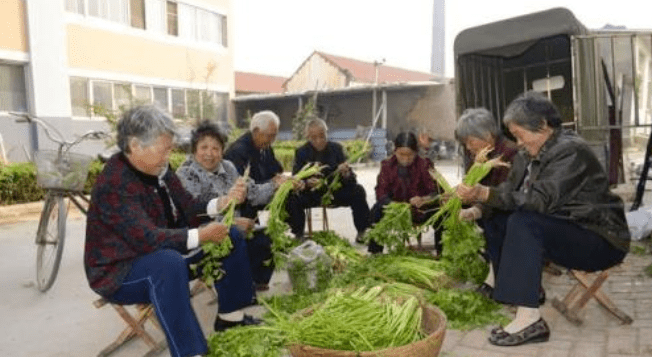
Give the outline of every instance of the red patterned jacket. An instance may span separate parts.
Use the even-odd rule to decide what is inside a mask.
[[[163,179],[176,209],[175,220],[172,225],[166,216],[162,199],[157,192],[159,178],[137,171],[122,153],[118,153],[110,159],[97,179],[91,195],[91,201],[87,216],[85,251],[84,261],[86,274],[91,288],[101,296],[110,297],[120,286],[124,278],[130,270],[132,262],[139,257],[160,249],[174,249],[183,253],[187,252],[188,222],[195,226],[199,224],[197,214],[205,212],[207,202],[194,200],[192,196],[185,190],[174,172],[168,170]]]
[[[437,184],[430,175],[428,171],[433,165],[429,159],[417,156],[412,164],[407,167],[408,173],[407,178],[401,178],[398,173],[398,169],[399,165],[396,156],[392,155],[391,157],[386,159],[381,162],[381,169],[377,179],[377,184],[375,188],[377,202],[388,198],[393,201],[404,202],[408,202],[412,197],[429,195],[433,193],[440,192]]]

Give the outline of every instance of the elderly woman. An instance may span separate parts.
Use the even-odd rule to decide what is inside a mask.
[[[430,160],[418,155],[418,144],[416,135],[411,132],[400,132],[394,140],[394,154],[381,162],[381,168],[377,180],[377,184],[375,188],[376,202],[372,208],[370,215],[371,223],[375,224],[382,219],[384,207],[391,202],[409,202],[412,207],[412,215],[414,223],[423,223],[434,213],[431,209],[429,213],[423,212],[432,200],[432,196],[444,192],[432,178],[428,171],[433,166]],[[384,247],[371,240],[368,247],[368,251],[374,254],[383,252]],[[441,254],[441,229],[435,226],[435,248]]]
[[[87,217],[84,265],[90,288],[112,303],[121,304],[152,303],[167,340],[172,357],[203,355],[207,352],[207,344],[190,302],[188,263],[184,255],[204,242],[220,242],[231,237],[234,247],[230,255],[223,260],[223,267],[232,282],[229,290],[220,290],[220,313],[216,320],[216,329],[260,322],[249,316],[244,316],[240,309],[251,304],[254,294],[246,247],[241,232],[234,227],[230,231],[223,224],[212,222],[198,228],[198,216],[207,213],[214,216],[218,210],[218,200],[196,200],[184,189],[176,175],[169,168],[168,159],[173,146],[176,130],[170,115],[153,106],[141,106],[126,112],[117,124],[117,144],[120,151],[109,159],[94,185]]]
[[[517,151],[516,144],[502,135],[491,112],[484,108],[469,108],[464,111],[458,121],[455,131],[455,137],[463,146],[465,154],[465,172],[469,169],[479,153],[484,150],[491,150],[487,158],[492,159],[499,157],[502,161],[511,164]],[[464,220],[477,220],[480,226],[484,228],[484,223],[491,215],[491,211],[485,207],[484,213],[480,204],[474,204],[460,211],[460,218]],[[497,166],[492,169],[487,176],[482,179],[480,183],[486,186],[496,186],[506,180],[510,169],[508,166]],[[478,287],[476,291],[489,298],[492,293],[495,282],[495,277],[492,265],[489,265],[489,272],[483,284]],[[542,300],[546,299],[542,295]]]
[[[225,203],[237,196],[237,193],[244,190],[246,197],[246,203],[256,206],[267,204],[272,197],[276,186],[272,181],[262,184],[256,184],[251,180],[243,181],[233,163],[223,159],[223,151],[227,143],[227,139],[215,122],[203,121],[193,130],[191,138],[191,153],[183,164],[178,168],[177,173],[184,187],[196,198],[207,199],[217,197]],[[272,241],[260,230],[254,230],[254,238],[246,240],[249,254],[253,277],[257,290],[267,290],[274,267],[268,264],[272,256],[270,247]],[[252,219],[239,217],[235,220],[250,229],[255,225]],[[241,203],[236,197],[237,202]]]
[[[490,343],[502,346],[513,346],[531,342],[548,341],[550,333],[549,327],[540,316],[538,295],[544,258],[567,268],[591,272],[610,268],[623,260],[629,248],[630,237],[625,218],[622,200],[610,192],[608,178],[602,165],[586,143],[574,133],[562,130],[560,116],[554,104],[541,94],[528,92],[515,99],[506,110],[503,122],[517,140],[517,144],[522,150],[516,156],[507,180],[495,188],[480,184],[472,187],[459,185],[456,193],[466,202],[482,203],[486,207],[496,208],[504,211],[491,218],[485,226],[488,249],[496,274],[496,284],[493,294],[493,299],[517,306],[516,318],[504,327],[491,330]]]

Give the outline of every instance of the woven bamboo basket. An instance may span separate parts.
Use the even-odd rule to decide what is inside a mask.
[[[297,344],[289,346],[292,357],[435,357],[439,355],[445,334],[446,326],[446,319],[445,315],[441,310],[434,306],[427,306],[423,308],[422,327],[427,337],[419,341],[407,345],[389,348],[376,351],[366,351],[362,352],[333,350],[310,346]]]

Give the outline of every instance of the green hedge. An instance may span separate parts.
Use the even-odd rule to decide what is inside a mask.
[[[36,182],[36,169],[33,163],[28,162],[5,165],[0,164],[0,205],[6,205],[38,201],[43,199],[45,191],[38,186]],[[273,146],[274,153],[279,161],[282,165],[285,171],[291,171],[293,163],[295,150],[305,142],[303,141],[278,141]],[[89,194],[94,183],[97,177],[103,168],[103,164],[98,160],[93,160],[90,166],[87,180],[85,184],[84,193]],[[174,171],[185,161],[186,154],[180,151],[174,151],[170,158],[170,165]],[[354,150],[362,146],[362,140],[342,141],[341,143],[347,152]]]

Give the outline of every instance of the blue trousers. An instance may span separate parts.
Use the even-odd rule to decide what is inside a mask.
[[[225,272],[225,276],[215,283],[215,287],[218,293],[218,313],[227,313],[235,311],[251,305],[254,301],[255,293],[249,256],[247,245],[243,234],[239,229],[232,227],[229,234],[233,244],[232,252],[222,260],[222,267]]]
[[[114,303],[123,304],[132,304],[149,303],[153,304],[159,321],[165,333],[171,355],[176,357],[191,356],[207,353],[208,347],[201,328],[190,302],[188,264],[180,252],[170,249],[164,249],[142,256],[134,261],[130,272],[125,278],[120,288],[108,300]]]
[[[274,267],[272,261],[271,238],[265,234],[263,229],[254,231],[252,239],[246,239],[247,247],[251,269],[252,278],[255,283],[260,284],[268,284],[273,273]]]
[[[591,272],[606,269],[619,263],[624,259],[626,252],[619,250],[598,234],[582,227],[571,221],[533,212],[516,211],[514,212],[501,212],[484,222],[484,233],[487,240],[487,249],[494,268],[496,279],[493,298],[498,301],[519,306],[539,307],[538,299],[544,258],[566,268]]]

